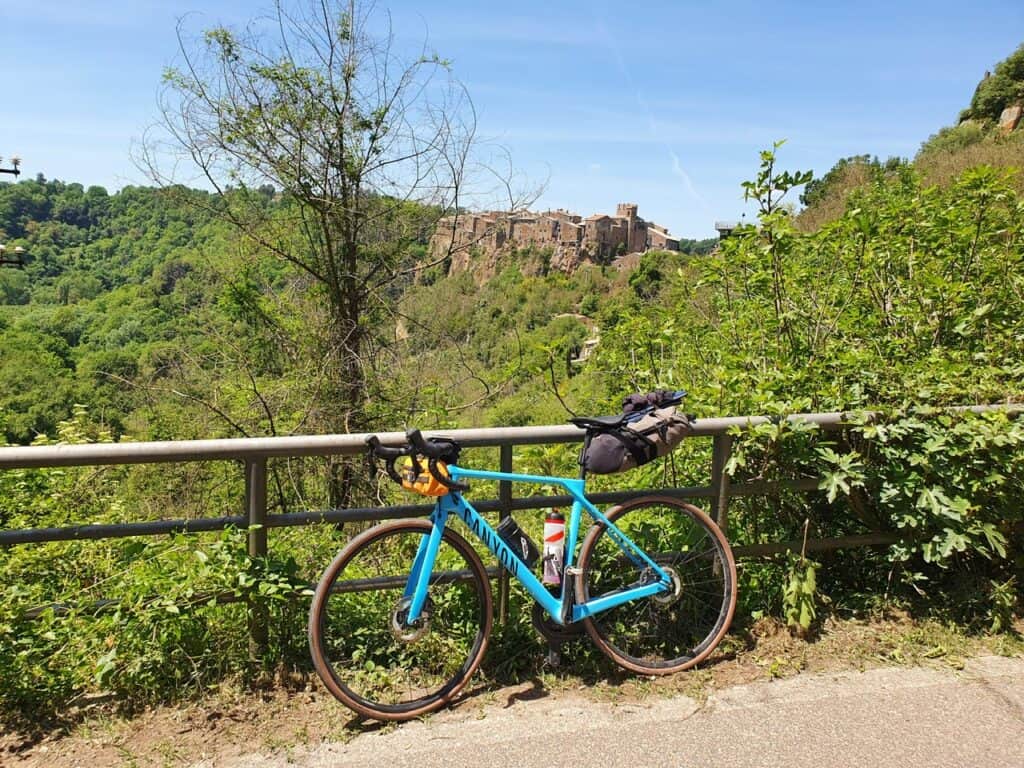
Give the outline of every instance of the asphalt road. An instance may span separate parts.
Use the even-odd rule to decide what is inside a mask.
[[[963,670],[904,668],[824,675],[802,675],[791,679],[738,686],[715,693],[702,704],[686,697],[656,698],[629,704],[594,703],[566,693],[539,699],[464,704],[454,711],[379,732],[363,733],[346,744],[328,743],[282,756],[249,755],[223,763],[202,762],[193,768],[335,768],[342,766],[401,768],[440,768],[602,766],[606,768],[729,766],[771,767],[867,766],[881,768],[966,766],[1024,768],[1024,659],[986,657],[969,661]]]

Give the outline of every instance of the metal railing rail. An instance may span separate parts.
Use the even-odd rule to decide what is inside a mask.
[[[365,452],[365,434],[149,442],[132,442],[0,448],[0,471],[33,468],[237,460],[245,463],[245,513],[218,517],[6,530],[0,530],[0,546],[74,540],[119,538],[185,532],[218,531],[231,527],[248,528],[248,553],[255,558],[268,554],[268,529],[311,524],[385,520],[426,515],[431,505],[410,505],[269,514],[267,503],[267,459],[276,457],[351,456]],[[690,436],[713,438],[710,484],[703,486],[607,492],[588,494],[595,503],[613,503],[653,493],[682,498],[710,498],[712,513],[722,530],[727,532],[729,501],[731,497],[769,494],[784,489],[807,491],[818,488],[819,478],[803,478],[789,481],[732,483],[725,470],[733,447],[733,432],[780,420],[766,415],[697,419]],[[499,471],[513,472],[513,447],[583,442],[584,431],[572,425],[546,426],[428,431],[427,435],[453,438],[466,447],[499,447]],[[473,502],[480,511],[507,515],[516,510],[539,509],[571,503],[570,496],[514,496],[511,482],[500,481],[497,499]],[[875,532],[858,536],[808,541],[808,550],[836,549],[851,546],[874,546],[896,542],[896,534]],[[849,423],[854,414],[835,412],[796,414],[786,417],[789,421],[813,424],[825,431],[836,430]],[[735,548],[737,556],[762,556],[800,547],[797,541]],[[1024,405],[978,405],[956,409],[978,413],[997,409],[1019,414]],[[404,445],[404,432],[377,433],[383,445]],[[507,603],[507,578],[500,579],[499,610],[503,617]],[[265,640],[265,629],[256,625],[252,631],[257,644]]]
[[[11,469],[239,460],[245,464],[245,513],[219,517],[71,526],[0,531],[0,546],[84,539],[98,539],[222,530],[231,527],[259,526],[250,547],[254,556],[266,554],[265,529],[322,522],[337,523],[393,519],[423,515],[431,508],[428,504],[271,514],[267,510],[267,459],[278,457],[350,456],[364,453],[367,434],[330,435],[149,442],[98,443],[0,448],[0,471]],[[771,490],[765,483],[730,484],[722,480],[733,442],[729,431],[772,422],[768,416],[697,419],[691,436],[715,438],[711,483],[707,486],[660,489],[656,492],[686,498],[723,498],[714,511],[726,505],[728,496],[757,494]],[[584,431],[572,425],[449,430],[429,431],[427,435],[453,438],[466,447],[500,447],[499,470],[512,472],[514,446],[582,443]],[[482,511],[508,512],[525,509],[537,509],[570,501],[567,496],[513,498],[511,482],[499,482],[499,499],[473,503]],[[790,421],[806,421],[827,430],[843,425],[845,414],[837,413],[789,415]],[[614,503],[653,491],[648,490],[591,494],[596,503]],[[403,432],[377,433],[383,445],[402,445],[406,440]],[[798,489],[814,488],[815,480],[794,481]]]
[[[150,442],[132,442],[10,447],[0,448],[0,469],[86,465],[101,465],[288,457],[362,454],[366,449],[367,434],[341,434],[335,435],[273,437]],[[424,431],[425,436],[453,438],[465,447],[489,447],[582,442],[584,431],[572,425],[510,427]],[[778,420],[766,416],[699,418],[694,425],[691,436],[722,436],[734,428],[742,429]],[[796,414],[786,417],[791,421],[805,421],[826,428],[837,428],[847,421],[847,413],[824,413]],[[384,446],[404,445],[406,441],[404,432],[376,433]]]

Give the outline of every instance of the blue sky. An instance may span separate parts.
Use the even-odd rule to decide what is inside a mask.
[[[611,212],[620,200],[637,202],[642,215],[685,237],[711,237],[714,219],[737,218],[744,210],[739,183],[754,174],[759,150],[784,137],[783,166],[825,172],[838,158],[852,154],[911,155],[930,133],[955,121],[984,71],[1024,42],[1024,2],[821,2],[813,3],[603,2],[380,2],[391,11],[400,42],[416,43],[426,36],[467,87],[479,116],[478,134],[508,148],[521,172],[549,183],[538,205],[571,208],[582,213]],[[196,29],[216,23],[243,24],[264,6],[257,0],[0,0],[0,90],[4,103],[0,155],[21,154],[25,172],[113,188],[145,181],[130,159],[130,145],[154,119],[161,70],[176,57],[175,20],[190,12],[189,25]]]

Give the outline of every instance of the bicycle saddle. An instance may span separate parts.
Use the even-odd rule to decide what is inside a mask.
[[[615,429],[622,425],[628,418],[628,414],[621,413],[616,415],[596,417],[573,417],[569,421],[580,428],[590,430],[610,430]]]

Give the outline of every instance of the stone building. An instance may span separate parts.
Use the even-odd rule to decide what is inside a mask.
[[[649,224],[647,228],[646,237],[646,243],[647,249],[666,250],[679,250],[679,242],[677,238],[673,238],[664,227],[654,224]]]
[[[431,243],[431,254],[435,259],[450,251],[452,258],[450,272],[455,273],[469,268],[471,251],[482,252],[491,263],[496,260],[497,254],[507,248],[532,248],[549,251],[551,268],[571,273],[583,262],[607,264],[618,256],[629,253],[642,253],[649,249],[678,250],[678,239],[672,237],[664,227],[644,220],[638,214],[638,206],[634,203],[622,203],[617,206],[615,215],[597,214],[584,218],[572,212],[560,209],[536,213],[523,210],[510,214],[493,211],[481,213],[464,213],[440,220]]]

